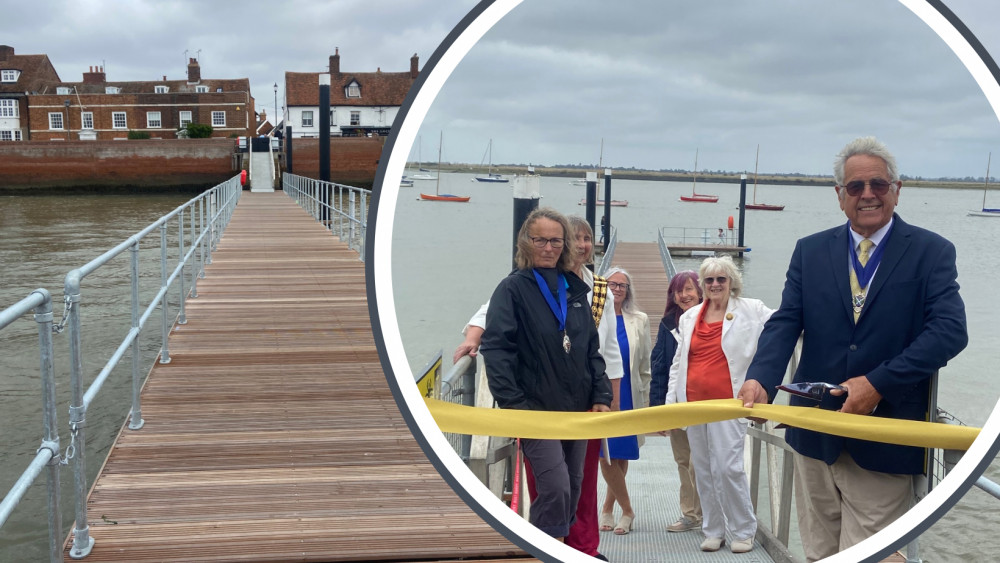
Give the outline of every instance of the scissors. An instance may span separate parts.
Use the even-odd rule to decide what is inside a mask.
[[[823,382],[802,382],[800,383],[792,383],[777,386],[778,390],[785,391],[794,395],[818,401],[822,400],[824,394],[828,391],[838,389],[847,393],[848,389],[842,386]]]

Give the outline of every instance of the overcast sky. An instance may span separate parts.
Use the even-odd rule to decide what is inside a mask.
[[[971,76],[941,38],[901,4],[893,0],[845,0],[834,2],[791,0],[693,2],[678,0],[647,0],[613,3],[600,0],[526,0],[493,28],[456,69],[432,107],[420,135],[420,156],[426,161],[436,159],[438,132],[444,132],[444,160],[479,164],[491,137],[494,163],[599,164],[602,138],[604,166],[692,169],[697,148],[699,170],[753,170],[755,149],[760,144],[760,171],[829,174],[834,153],[856,135],[875,134],[898,155],[901,172],[912,176],[983,176],[990,151],[1000,153],[1000,122]],[[249,78],[258,109],[274,112],[273,83],[279,83],[278,106],[283,105],[283,72],[325,72],[329,55],[339,46],[342,71],[407,71],[411,54],[418,53],[422,68],[445,36],[475,4],[472,0],[351,0],[220,3],[195,0],[156,1],[44,0],[6,5],[0,39],[21,54],[47,54],[63,80],[79,81],[89,66],[104,65],[109,80],[184,79],[187,58],[198,56],[204,78]],[[1000,55],[1000,3],[975,0],[945,0],[995,57]]]

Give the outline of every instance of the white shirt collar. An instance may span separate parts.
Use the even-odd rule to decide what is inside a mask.
[[[867,238],[873,242],[873,249],[879,245],[894,222],[892,217],[890,221],[871,236]],[[849,227],[848,229],[850,234],[851,234],[855,249],[859,249],[860,242],[866,238]]]

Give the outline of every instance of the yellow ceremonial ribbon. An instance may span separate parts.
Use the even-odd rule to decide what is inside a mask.
[[[967,450],[978,435],[980,428],[841,413],[812,407],[795,407],[783,405],[761,404],[746,409],[738,399],[721,399],[682,403],[618,412],[563,412],[493,409],[469,407],[433,399],[424,399],[441,431],[462,434],[547,439],[590,439],[640,434],[736,418],[752,417],[770,420],[791,426],[850,438],[919,447],[960,450]]]

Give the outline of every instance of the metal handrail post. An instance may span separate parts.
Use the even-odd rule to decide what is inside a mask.
[[[71,443],[66,457],[73,459],[75,504],[75,522],[73,532],[73,543],[69,553],[71,558],[80,559],[89,554],[94,545],[94,540],[89,534],[86,499],[87,493],[86,464],[86,407],[83,402],[83,368],[80,319],[80,309],[81,297],[80,293],[81,271],[73,270],[66,277],[64,294],[69,310],[67,321],[70,346],[70,366],[72,401],[69,411],[69,421],[71,433]]]
[[[351,189],[348,192],[349,215],[344,216],[348,220],[348,243],[349,248],[354,249],[355,225],[356,218],[355,205],[355,190]]]
[[[140,352],[138,337],[131,341],[131,349],[132,403],[130,415],[129,428],[136,431],[142,427],[141,406],[139,402]],[[139,242],[137,241],[131,245],[130,251],[131,273],[131,327],[133,331],[138,331],[140,326],[139,319]]]
[[[202,269],[199,273],[199,278],[205,278],[204,266],[210,263],[211,227],[207,219],[207,202],[203,197],[199,204],[200,224],[201,250],[200,248]],[[208,237],[204,236],[209,233]]]
[[[161,234],[161,287],[164,297],[161,303],[161,330],[162,348],[160,362],[162,364],[170,363],[169,347],[168,340],[171,322],[169,316],[169,301],[166,297],[169,287],[167,259],[167,223],[165,222],[160,226]],[[183,256],[179,256],[179,260],[183,260]]]
[[[191,206],[190,220],[191,242],[192,248],[193,250],[197,242],[198,232],[196,227],[197,203],[196,203]],[[197,285],[198,273],[200,268],[196,264],[192,264],[191,273],[191,291],[190,298],[198,298]],[[192,253],[192,257],[195,258],[194,262],[197,262],[197,251]]]
[[[47,449],[52,453],[48,462],[46,476],[48,496],[49,558],[53,563],[62,561],[62,516],[60,506],[60,441],[58,431],[58,420],[56,404],[56,386],[53,363],[53,319],[51,294],[44,289],[39,289],[34,292],[42,296],[42,303],[35,308],[34,319],[38,325],[40,374],[42,383],[43,421],[43,442],[38,450]]]
[[[184,239],[185,234],[184,223],[184,210],[182,207],[178,213],[178,238],[180,269],[180,273],[178,277],[179,287],[179,307],[178,324],[182,325],[186,324],[186,309],[185,304],[186,300],[185,285],[185,268],[186,268]]]
[[[364,263],[366,234],[367,230],[367,212],[368,208],[367,204],[368,200],[367,193],[364,191],[361,192],[361,207],[360,211],[361,215],[361,234],[359,246],[359,258]]]

